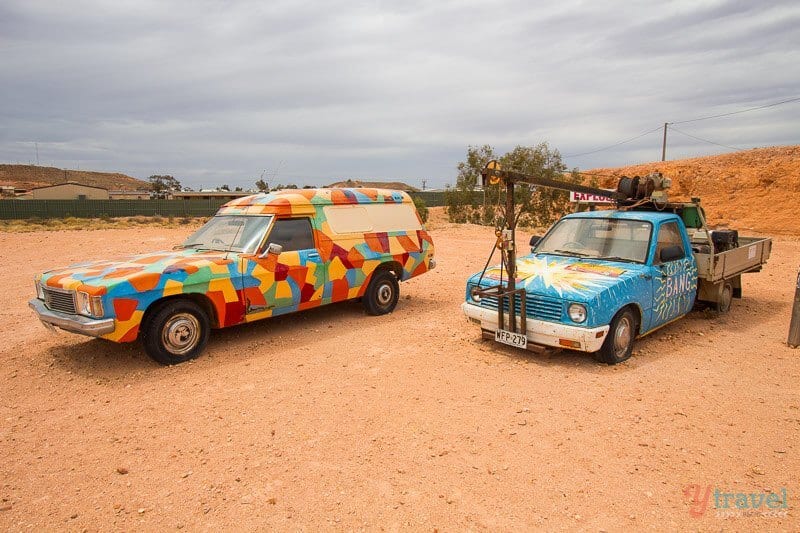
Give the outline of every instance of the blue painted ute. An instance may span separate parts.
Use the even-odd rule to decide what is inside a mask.
[[[531,254],[517,258],[517,287],[525,287],[526,296],[527,338],[534,344],[570,348],[588,352],[600,351],[615,316],[626,307],[633,310],[638,326],[637,335],[646,334],[688,313],[694,305],[698,283],[697,265],[686,229],[680,216],[669,212],[631,211],[594,211],[567,215],[553,225]],[[472,289],[499,285],[504,274],[499,265],[472,276],[468,279],[462,310],[475,322],[480,322],[482,329],[492,332],[498,328],[497,299],[492,297],[474,298]],[[578,248],[581,242],[571,241],[572,249],[555,252],[546,245],[565,228],[583,229],[585,234],[580,236],[584,241],[609,248],[602,255],[588,244],[586,249]],[[683,251],[682,257],[660,262],[660,250],[668,244],[678,245]],[[579,322],[571,318],[569,310],[572,303],[585,307],[585,319]],[[605,259],[600,257],[620,257],[616,259]]]

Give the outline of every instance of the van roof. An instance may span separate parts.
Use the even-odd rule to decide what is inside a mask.
[[[413,203],[412,199],[406,192],[397,190],[370,188],[319,188],[317,189],[287,189],[258,194],[235,199],[228,202],[221,207],[217,214],[223,215],[240,214],[273,214],[277,215],[312,214],[317,206],[336,205],[371,204],[392,204]]]

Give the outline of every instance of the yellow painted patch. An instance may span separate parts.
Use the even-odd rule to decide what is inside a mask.
[[[276,282],[276,292],[275,294],[276,298],[292,298],[292,292],[291,287],[288,282],[284,281]]]
[[[328,271],[329,275],[329,279],[332,281],[342,279],[345,275],[347,270],[341,261],[339,257],[336,257],[330,262]]]
[[[233,302],[238,300],[238,295],[230,279],[226,278],[227,279],[214,279],[209,282],[209,291],[213,292],[216,291],[221,291],[226,302]]]
[[[175,295],[182,294],[183,290],[183,285],[181,282],[174,280],[167,280],[164,289],[163,296],[170,296]]]

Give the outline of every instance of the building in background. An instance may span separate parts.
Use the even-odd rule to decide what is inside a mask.
[[[110,199],[113,200],[147,200],[151,199],[151,191],[147,190],[119,190],[115,191],[111,190],[113,191],[109,191]]]
[[[174,191],[170,193],[172,199],[193,200],[206,200],[215,199],[228,201],[246,196],[249,196],[255,193],[243,191],[238,192],[232,191],[223,191],[215,190],[213,191]]]
[[[35,200],[84,200],[88,199],[95,200],[108,200],[110,197],[108,189],[92,186],[80,184],[76,182],[68,182],[59,184],[35,188],[31,192],[31,198]]]

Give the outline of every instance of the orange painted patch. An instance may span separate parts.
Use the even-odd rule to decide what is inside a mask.
[[[315,237],[319,251],[320,251],[321,257],[324,261],[330,261],[333,248],[333,242],[331,238],[322,232],[317,230],[314,230]]]
[[[346,279],[336,280],[332,281],[332,300],[335,302],[346,300],[348,296],[349,290],[349,285]]]
[[[164,259],[169,256],[163,255],[158,255],[152,256],[140,258],[130,262],[132,263],[141,264],[151,264],[155,263]]]
[[[396,237],[401,246],[407,251],[410,252],[414,251],[415,252],[420,251],[420,247],[418,243],[406,235],[400,235]]]
[[[138,336],[139,327],[138,323],[129,330],[120,338],[118,342],[124,343],[125,342],[132,342],[136,340]]]
[[[126,321],[130,319],[137,307],[138,303],[136,300],[124,298],[117,298],[112,301],[116,317],[119,321]]]
[[[368,233],[364,235],[364,236],[368,246],[373,252],[382,253],[383,251],[383,246],[380,240],[375,233]]]
[[[101,287],[97,287],[89,286],[81,284],[77,288],[78,292],[79,291],[85,292],[91,296],[101,296],[107,293],[107,287],[103,286]]]
[[[249,287],[244,289],[245,296],[246,300],[251,305],[261,306],[266,305],[266,302],[263,295],[260,290],[256,287]]]
[[[155,288],[161,278],[161,273],[143,273],[141,274],[130,278],[129,281],[136,290],[138,292],[143,292],[151,290]]]
[[[355,248],[351,248],[347,255],[347,259],[354,268],[361,268],[364,262],[364,258],[362,254]]]
[[[215,308],[216,312],[220,325],[226,325],[226,302],[223,293],[220,291],[210,291],[206,293],[206,294],[212,302]]]
[[[104,276],[104,279],[111,279],[124,278],[129,276],[143,271],[143,267],[130,267],[126,268],[122,268],[114,270]]]
[[[69,274],[59,274],[61,275],[56,275],[49,278],[46,283],[47,286],[59,288],[61,287],[61,280],[69,277]]]

